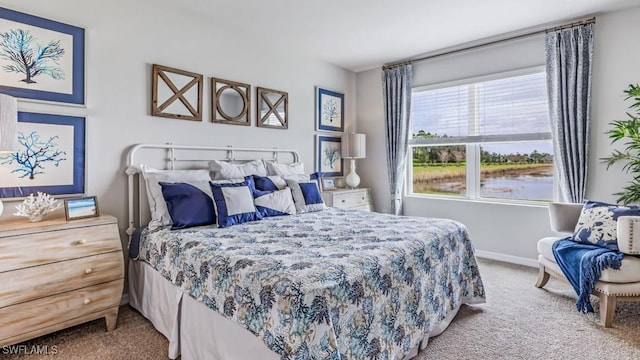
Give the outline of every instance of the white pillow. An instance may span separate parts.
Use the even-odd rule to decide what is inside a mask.
[[[201,170],[158,170],[144,165],[140,165],[141,172],[146,183],[146,189],[151,215],[151,220],[148,226],[152,231],[158,227],[172,224],[171,218],[166,205],[159,182],[167,182],[171,183],[180,182],[192,184],[211,195],[211,190],[207,190],[208,183],[210,179],[209,171],[205,169]]]
[[[300,162],[289,164],[283,164],[272,161],[266,161],[266,166],[267,174],[271,176],[277,175],[284,176],[293,175],[304,174],[304,163]]]
[[[242,178],[249,175],[254,175],[267,176],[267,171],[262,160],[254,160],[243,163],[231,163],[227,161],[213,160],[209,162],[209,168],[211,172],[211,178],[214,180],[224,180]]]

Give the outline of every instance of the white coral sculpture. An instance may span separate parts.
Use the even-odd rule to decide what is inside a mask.
[[[28,217],[31,222],[37,222],[42,220],[45,215],[56,210],[61,208],[63,206],[59,202],[48,194],[40,192],[37,192],[37,197],[30,193],[30,196],[24,200],[22,204],[16,206],[16,211],[13,215]]]

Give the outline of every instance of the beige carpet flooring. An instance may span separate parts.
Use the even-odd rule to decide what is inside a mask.
[[[448,329],[441,335],[431,339],[427,349],[418,356],[418,360],[445,359],[640,359],[640,303],[622,303],[618,305],[612,328],[604,329],[597,324],[597,314],[580,314],[574,309],[575,295],[568,284],[552,279],[543,290],[533,287],[538,273],[536,269],[479,259],[480,269],[486,287],[487,304],[473,306],[464,306]],[[167,359],[168,340],[154,330],[153,326],[136,311],[125,305],[120,311],[117,330],[106,334],[103,320],[94,321],[23,343],[29,349],[34,345],[56,347],[57,355],[6,355],[7,348],[0,348],[0,358],[10,360],[25,360],[48,359],[56,360]],[[592,297],[593,306],[597,309],[597,299]]]

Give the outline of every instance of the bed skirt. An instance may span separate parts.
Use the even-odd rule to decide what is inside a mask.
[[[245,359],[279,360],[280,356],[271,350],[257,337],[235,322],[226,318],[190,297],[183,294],[182,290],[172,284],[146,262],[129,259],[129,304],[150,321],[159,332],[169,340],[168,358],[175,359],[179,356],[184,360],[212,359],[210,360]],[[414,358],[418,352],[427,346],[428,338],[439,335],[446,329],[460,308],[456,308],[445,317],[421,343],[419,347],[414,348],[403,360]],[[473,299],[463,300],[463,304],[471,304],[480,302]]]

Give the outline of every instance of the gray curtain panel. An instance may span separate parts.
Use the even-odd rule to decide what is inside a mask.
[[[580,203],[584,201],[587,179],[587,169],[589,150],[589,135],[593,44],[593,24],[589,24],[547,33],[546,38],[546,61],[547,83],[551,124],[553,137],[554,161],[559,177],[561,190],[565,201]]]
[[[409,122],[411,99],[412,73],[412,65],[408,64],[383,70],[383,91],[385,115],[385,139],[389,180],[391,197],[391,213],[397,215],[402,214],[402,188],[404,180],[408,146]]]

